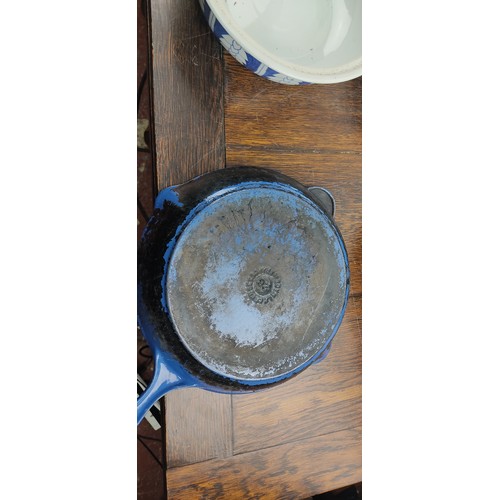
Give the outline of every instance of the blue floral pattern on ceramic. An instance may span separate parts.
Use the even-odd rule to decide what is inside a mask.
[[[306,85],[310,83],[292,78],[277,71],[264,64],[242,48],[228,33],[218,20],[205,0],[199,0],[200,5],[211,29],[222,45],[238,62],[256,74],[264,77],[272,81],[289,85]]]

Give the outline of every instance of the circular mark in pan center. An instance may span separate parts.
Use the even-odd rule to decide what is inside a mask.
[[[281,280],[278,274],[268,267],[259,269],[251,274],[246,283],[246,289],[248,298],[259,304],[265,304],[273,300],[278,294],[281,288]]]

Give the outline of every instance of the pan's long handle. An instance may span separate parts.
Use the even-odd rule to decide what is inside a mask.
[[[153,378],[150,384],[137,400],[137,425],[141,422],[148,410],[152,407],[154,403],[172,389],[185,385],[183,378],[167,367],[165,363],[160,357],[156,357],[155,362],[155,369]]]

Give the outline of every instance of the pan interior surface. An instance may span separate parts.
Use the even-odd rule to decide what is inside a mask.
[[[204,366],[221,375],[243,381],[262,381],[287,374],[297,370],[325,347],[342,318],[347,290],[348,265],[342,243],[332,222],[314,203],[300,193],[274,187],[253,187],[231,192],[215,200],[198,213],[184,229],[173,251],[166,277],[166,297],[169,311],[177,333],[187,350]]]

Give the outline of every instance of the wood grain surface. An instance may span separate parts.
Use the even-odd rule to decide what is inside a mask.
[[[167,432],[167,462],[169,467],[174,467],[206,460],[231,456],[233,452],[232,441],[232,418],[231,395],[219,394],[194,388],[188,388],[172,392],[165,397]],[[189,438],[185,439],[188,433]]]
[[[337,201],[336,222],[345,240],[351,266],[351,292],[345,317],[327,358],[279,387],[251,395],[227,396],[190,389],[177,390],[166,396],[167,485],[169,499],[236,498],[299,499],[361,481],[361,318],[362,314],[361,209],[361,78],[336,85],[293,87],[270,82],[247,71],[222,49],[202,17],[196,0],[151,0],[151,23],[154,125],[158,188],[186,181],[193,177],[225,166],[248,165],[277,169],[307,185],[317,185],[330,189]]]
[[[156,149],[157,188],[183,183],[195,176],[225,167],[222,48],[211,32],[196,0],[151,0],[151,41],[152,45],[154,137]]]
[[[361,430],[359,426],[331,434],[323,435],[235,456],[224,460],[217,460],[191,465],[170,470],[168,477],[168,493],[171,498],[177,500],[208,499],[261,499],[299,500],[325,491],[325,486],[334,489],[361,481]]]
[[[318,154],[325,152],[361,153],[361,78],[333,85],[292,86],[277,84],[252,74],[225,52],[224,61],[226,66],[225,97],[226,107],[225,111],[226,141],[228,164],[244,153],[236,150],[267,150],[279,153],[281,151],[295,152],[299,155],[306,151]]]

